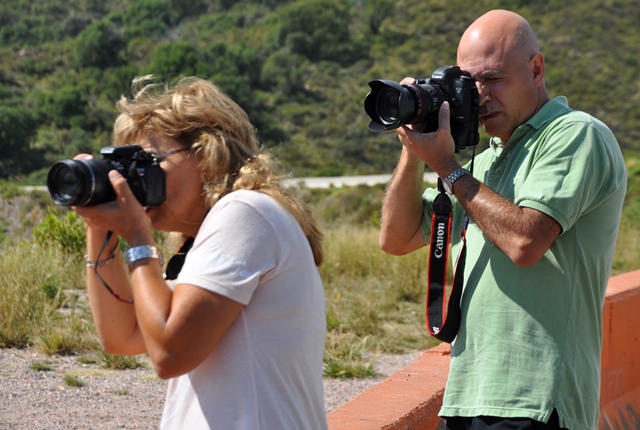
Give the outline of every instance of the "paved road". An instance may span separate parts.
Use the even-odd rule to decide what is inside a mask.
[[[296,178],[288,181],[292,183],[302,183],[308,188],[323,188],[348,186],[384,184],[389,183],[392,175],[390,174],[384,174],[382,175],[348,176],[334,177],[316,177]],[[424,174],[424,181],[435,184],[437,180],[437,173],[429,172]]]
[[[302,183],[306,188],[323,188],[349,186],[365,185],[388,184],[392,176],[391,174],[382,174],[380,175],[346,176],[334,177],[309,177],[295,178],[287,181],[287,183],[296,184]],[[424,181],[435,184],[437,180],[437,175],[433,172],[428,172],[424,174]],[[28,191],[34,190],[47,191],[46,186],[27,186],[24,188]]]

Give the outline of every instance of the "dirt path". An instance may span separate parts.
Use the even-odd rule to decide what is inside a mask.
[[[0,349],[0,429],[50,430],[65,429],[155,429],[159,423],[165,394],[166,383],[158,378],[150,367],[122,371],[105,369],[99,364],[80,364],[76,357],[51,357],[37,353],[32,350]],[[374,366],[380,377],[346,381],[325,379],[325,407],[329,412],[417,359],[419,353],[401,356],[387,355],[378,357]],[[84,384],[80,387],[70,386],[64,381],[68,376]],[[34,363],[51,370],[34,370]]]

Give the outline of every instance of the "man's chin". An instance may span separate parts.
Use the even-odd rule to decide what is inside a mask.
[[[482,124],[489,123],[496,120],[500,114],[499,112],[495,112],[485,115],[481,115],[479,119]]]
[[[493,137],[499,136],[502,130],[500,128],[501,124],[497,120],[495,116],[491,119],[485,120],[481,118],[480,123],[485,132],[490,136]]]

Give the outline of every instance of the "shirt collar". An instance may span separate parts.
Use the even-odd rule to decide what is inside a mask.
[[[547,123],[553,120],[559,116],[569,112],[571,109],[568,105],[568,99],[564,96],[559,96],[552,99],[544,105],[525,123],[519,126],[514,132],[511,139],[523,135],[532,128],[537,130],[543,127]],[[494,137],[490,139],[490,146],[495,149],[504,147],[504,144],[500,138]]]

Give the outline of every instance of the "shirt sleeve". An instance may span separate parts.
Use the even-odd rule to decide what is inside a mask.
[[[516,196],[515,203],[520,206],[533,208],[551,216],[561,225],[563,232],[571,228],[582,214],[601,204],[601,190],[611,174],[611,154],[608,148],[612,143],[618,145],[612,134],[606,130],[602,130],[590,120],[577,120],[563,123],[556,127],[549,127],[547,142],[539,147],[531,159],[533,166],[519,188],[521,192]]]
[[[208,214],[195,239],[194,245],[187,255],[184,265],[177,279],[177,283],[194,285],[219,294],[245,305],[249,302],[262,277],[275,267],[277,262],[278,237],[272,224],[258,211],[245,201],[230,198],[217,203]]]

